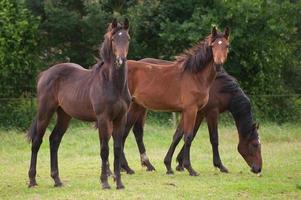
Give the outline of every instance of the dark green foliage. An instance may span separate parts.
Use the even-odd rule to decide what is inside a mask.
[[[28,128],[29,128],[30,125],[36,113],[36,104],[34,99],[23,98],[20,98],[16,99],[6,99],[8,100],[1,99],[0,104],[0,126],[4,128],[13,128],[15,127],[20,128],[24,130]]]
[[[238,0],[119,0],[115,1],[105,0],[25,0],[29,12],[21,2],[16,0],[0,0],[1,4],[0,13],[0,62],[1,66],[0,71],[1,82],[0,91],[1,97],[11,97],[30,96],[35,83],[37,72],[55,63],[69,61],[88,67],[95,63],[94,56],[98,56],[98,49],[109,22],[116,16],[119,20],[127,16],[130,21],[131,46],[129,53],[129,59],[138,59],[149,57],[168,59],[173,59],[178,54],[209,34],[212,26],[216,25],[222,31],[226,25],[231,28],[231,47],[229,57],[225,67],[228,72],[237,78],[245,92],[250,95],[257,118],[281,122],[291,120],[300,119],[301,113],[300,98],[294,94],[301,94],[301,51],[301,1]],[[160,115],[152,113],[150,117],[165,118],[164,124],[169,120],[170,114]],[[276,96],[280,94],[288,96]]]
[[[0,89],[0,97],[18,97],[26,93],[31,92],[31,88],[35,85],[35,78],[39,64],[41,64],[39,59],[38,32],[38,28],[39,22],[38,18],[32,16],[29,11],[22,6],[18,4],[16,0],[0,0],[0,67],[0,78],[1,82]]]
[[[39,58],[40,53],[38,29],[39,21],[38,17],[33,17],[28,10],[23,7],[17,0],[0,0],[0,67],[0,126],[11,127],[15,126],[20,127],[27,127],[32,117],[31,113],[34,112],[34,107],[30,106],[30,102],[18,97],[22,97],[30,96],[36,83],[35,79],[41,62]]]

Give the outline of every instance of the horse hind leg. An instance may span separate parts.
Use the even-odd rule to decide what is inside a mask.
[[[57,110],[57,122],[49,138],[50,146],[50,154],[51,176],[55,182],[54,186],[57,187],[62,186],[62,183],[59,177],[58,160],[57,152],[62,138],[68,127],[71,117],[67,114],[59,107]]]
[[[141,164],[142,166],[146,166],[148,172],[149,171],[155,171],[155,170],[154,166],[150,163],[148,156],[147,157],[145,146],[143,141],[144,131],[144,126],[146,115],[146,110],[144,109],[140,116],[135,123],[133,128],[133,132],[135,136],[136,142],[137,143],[140,154]]]
[[[49,104],[45,104],[43,103],[38,105],[43,105],[39,107],[37,116],[33,123],[29,133],[28,134],[32,143],[31,152],[31,156],[30,167],[28,172],[29,180],[29,187],[33,187],[37,185],[36,178],[36,170],[37,158],[38,152],[42,143],[43,137],[45,133],[45,131],[54,112],[55,110],[55,106],[49,107]],[[42,106],[47,105],[47,108]]]
[[[129,167],[124,151],[124,147],[126,139],[131,129],[136,123],[141,123],[136,121],[138,121],[142,120],[142,125],[144,120],[144,119],[146,116],[146,109],[133,102],[132,102],[127,113],[127,120],[124,131],[123,132],[122,146],[121,161],[121,168],[125,170],[127,174],[132,174],[136,173]],[[139,142],[138,144],[137,138],[135,132],[136,129],[134,128],[133,130],[136,138],[137,144],[139,148],[139,152],[140,151]]]
[[[174,173],[171,167],[172,156],[173,156],[175,149],[178,144],[183,136],[183,133],[182,120],[181,120],[173,137],[173,141],[172,142],[164,159],[164,163],[166,167],[167,171],[166,174],[172,174]]]
[[[127,116],[127,120],[123,134],[122,142],[123,146],[122,144],[121,161],[121,170],[123,170],[128,174],[134,174],[135,172],[134,170],[130,168],[125,155],[124,151],[124,147],[126,139],[127,138],[132,127],[135,122],[136,118],[134,113],[131,112],[133,112],[130,107]]]
[[[218,131],[218,117],[219,113],[218,110],[214,110],[208,113],[206,117],[207,121],[208,129],[210,138],[211,146],[212,144],[213,159],[213,163],[214,167],[218,168],[221,172],[227,173],[229,172],[228,170],[222,163],[219,153],[218,144],[219,146]]]

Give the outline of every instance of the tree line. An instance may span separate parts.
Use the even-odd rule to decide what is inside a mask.
[[[226,25],[231,28],[231,44],[228,60],[224,67],[231,75],[237,78],[242,88],[250,97],[257,118],[280,122],[292,121],[301,118],[301,102],[299,94],[301,94],[301,29],[301,1],[294,0],[149,0],[6,0],[0,0],[0,91],[0,125],[5,126],[27,126],[33,114],[34,101],[26,99],[35,95],[36,78],[39,72],[56,63],[63,62],[74,62],[88,68],[96,62],[94,56],[98,57],[98,50],[109,22],[114,18],[128,18],[131,24],[130,33],[132,38],[129,53],[129,59],[140,59],[149,57],[173,60],[175,56],[210,34],[211,27],[215,25],[222,31]]]

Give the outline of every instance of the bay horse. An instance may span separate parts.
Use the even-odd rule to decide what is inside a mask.
[[[107,170],[107,165],[109,153],[108,141],[113,135],[114,145],[114,170],[117,189],[125,188],[121,182],[120,169],[120,160],[122,148],[122,136],[126,121],[126,114],[131,98],[129,93],[127,81],[127,70],[126,59],[128,51],[130,37],[128,33],[129,23],[127,19],[121,25],[115,18],[112,23],[108,26],[107,32],[104,37],[104,41],[100,49],[100,55],[103,61],[101,64],[94,65],[92,69],[88,70],[74,63],[63,63],[55,65],[44,71],[39,76],[37,86],[37,90],[38,112],[27,134],[28,138],[32,143],[30,168],[28,173],[29,177],[29,187],[36,186],[36,169],[37,155],[46,129],[53,114],[56,112],[57,116],[57,122],[49,138],[50,146],[51,176],[54,180],[56,186],[63,186],[59,176],[57,152],[62,138],[68,127],[71,118],[76,118],[85,121],[96,121],[99,130],[100,154],[102,161],[101,181],[103,189],[109,189]]]
[[[218,144],[218,122],[219,114],[229,110],[235,121],[239,136],[238,150],[247,163],[251,167],[251,171],[255,173],[260,173],[262,169],[262,165],[261,146],[258,131],[259,125],[254,122],[253,116],[251,108],[251,104],[249,99],[240,87],[235,78],[231,76],[219,65],[220,70],[217,74],[216,78],[210,90],[208,103],[203,109],[198,112],[193,137],[195,136],[203,119],[206,118],[213,154],[213,165],[218,168],[223,172],[227,173],[228,169],[222,164],[219,153]],[[142,161],[142,164],[146,166],[148,171],[156,170],[150,162],[146,154],[145,146],[143,142],[143,128],[146,116],[144,115],[136,121],[133,126],[133,130],[140,153],[146,159]],[[165,158],[166,167],[169,173],[172,173],[171,164],[172,156],[176,147],[183,135],[183,123],[182,120],[179,124],[173,137],[173,141]],[[139,61],[156,64],[164,64],[168,65],[173,62],[150,58],[146,58]],[[179,171],[183,171],[183,157],[184,145],[177,156],[178,166],[175,168]],[[133,170],[129,167],[125,158],[123,158],[123,167],[128,173],[133,173]],[[127,114],[130,116],[134,114]]]
[[[130,60],[128,62],[128,77],[129,89],[132,96],[132,101],[129,109],[127,122],[124,134],[124,141],[134,123],[146,114],[147,109],[159,111],[169,111],[180,112],[182,117],[184,138],[184,150],[183,165],[188,171],[191,176],[197,176],[198,174],[192,167],[190,161],[189,149],[193,138],[193,130],[196,122],[197,112],[207,104],[209,97],[209,91],[216,75],[215,64],[223,64],[227,58],[229,42],[229,29],[227,26],[223,33],[218,31],[214,26],[210,35],[203,40],[197,43],[196,45],[179,56],[175,62],[168,65],[155,64]],[[141,154],[141,159],[146,161],[145,154]],[[138,129],[142,129],[142,127],[135,127]],[[131,170],[127,169],[130,174]]]

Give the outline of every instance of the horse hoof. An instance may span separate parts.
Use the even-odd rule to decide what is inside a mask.
[[[229,173],[228,169],[222,166],[221,168],[220,166],[220,172],[225,173]]]
[[[191,170],[189,172],[190,176],[199,176],[199,173],[195,172],[197,171]]]
[[[199,176],[199,173],[193,172],[195,173],[190,173],[190,176]]]
[[[121,185],[117,185],[116,189],[118,190],[123,189],[125,188],[123,184],[119,184]]]
[[[176,168],[177,171],[184,171],[184,167],[182,165],[178,165]]]
[[[173,175],[174,174],[173,170],[169,170],[165,173],[168,175]]]
[[[215,168],[220,170],[220,172],[225,173],[229,173],[228,169],[221,164],[222,163],[218,163],[213,165],[215,166],[213,167],[217,167]]]
[[[131,169],[128,165],[125,165],[121,167],[121,171],[124,172],[125,172],[130,175],[135,173],[135,171]]]
[[[110,185],[107,183],[103,183],[102,185],[102,189],[106,190],[107,189],[111,189]]]
[[[146,171],[156,171],[156,170],[151,164],[149,167],[148,165]]]
[[[129,169],[126,170],[126,173],[130,175],[135,174],[135,171],[129,168]]]
[[[142,166],[147,168],[146,171],[156,171],[152,164],[148,161],[150,160],[144,160],[146,161],[141,161],[141,164]]]
[[[28,188],[33,188],[39,185],[34,181],[35,182],[31,182],[28,184]]]
[[[54,187],[62,187],[63,186],[62,182],[57,182],[59,183],[56,183],[55,182]]]

